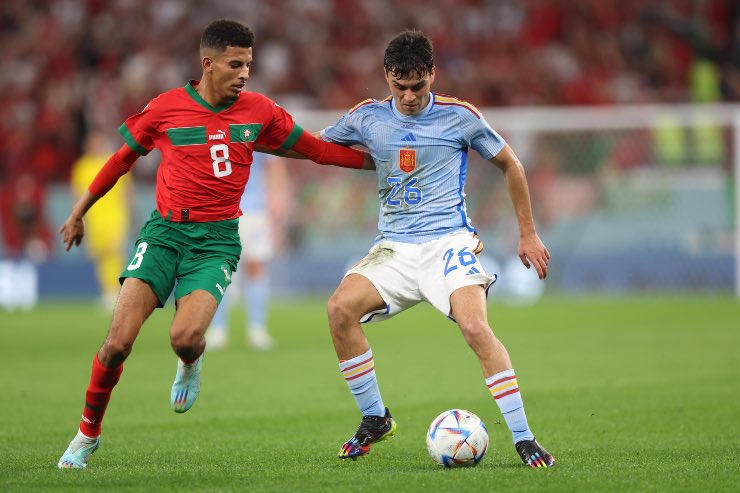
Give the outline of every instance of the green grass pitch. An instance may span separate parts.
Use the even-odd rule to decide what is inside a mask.
[[[646,295],[639,298],[546,298],[534,307],[520,308],[491,303],[490,322],[512,355],[531,425],[541,442],[555,454],[559,464],[551,470],[531,470],[521,465],[496,405],[488,393],[475,358],[452,323],[427,306],[419,306],[387,322],[365,326],[374,351],[381,390],[399,425],[395,439],[375,445],[369,457],[354,462],[337,460],[336,452],[357,426],[360,416],[340,374],[328,333],[323,299],[277,302],[271,310],[271,326],[278,345],[271,353],[257,353],[244,347],[240,312],[231,327],[232,345],[226,351],[207,354],[199,400],[187,414],[177,415],[169,409],[169,392],[177,363],[166,336],[173,308],[160,309],[144,327],[108,408],[101,445],[85,471],[57,471],[57,460],[76,431],[93,356],[107,330],[110,316],[89,304],[45,304],[31,313],[0,312],[0,403],[0,491],[251,491],[325,492],[640,491],[737,491],[740,474],[736,459],[740,450],[740,302],[731,298],[657,297]],[[437,413],[455,406],[476,412],[487,425],[491,439],[488,455],[476,469],[445,470],[432,462],[425,449],[425,430]]]

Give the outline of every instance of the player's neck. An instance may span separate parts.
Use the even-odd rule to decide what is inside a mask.
[[[203,77],[195,88],[196,91],[201,98],[210,105],[215,108],[222,106],[228,102],[218,97],[211,83],[204,77]]]

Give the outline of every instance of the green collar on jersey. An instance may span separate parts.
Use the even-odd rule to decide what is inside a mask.
[[[188,81],[185,87],[186,92],[192,97],[195,102],[209,110],[215,113],[217,113],[231,106],[236,100],[224,105],[217,107],[212,106],[199,95],[193,86],[193,83],[200,82],[192,79]]]

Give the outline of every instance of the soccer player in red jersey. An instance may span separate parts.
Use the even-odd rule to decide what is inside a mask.
[[[162,154],[156,185],[156,209],[142,229],[130,262],[120,277],[122,285],[107,338],[94,358],[79,431],[57,464],[59,468],[85,468],[91,455],[99,446],[102,420],[112,392],[143,323],[157,307],[162,307],[174,288],[176,311],[170,329],[171,344],[178,357],[178,368],[171,392],[171,404],[175,412],[184,413],[194,404],[200,389],[200,374],[205,346],[204,335],[237,266],[241,249],[238,233],[239,202],[248,179],[253,150],[301,155],[319,163],[352,168],[374,168],[372,160],[363,152],[322,141],[303,131],[286,111],[263,95],[245,91],[252,59],[253,32],[238,22],[223,19],[214,21],[206,27],[201,38],[200,55],[203,72],[200,81],[190,81],[183,87],[166,92],[152,99],[142,112],[127,119],[119,129],[125,143],[105,164],[59,230],[68,250],[74,245],[79,245],[85,233],[83,217],[87,210],[129,171],[138,157],[158,148]]]

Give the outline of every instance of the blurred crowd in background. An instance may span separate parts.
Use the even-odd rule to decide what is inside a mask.
[[[740,3],[730,0],[253,0],[5,0],[0,3],[0,40],[3,46],[0,79],[0,104],[5,112],[0,124],[0,217],[5,256],[14,257],[52,244],[55,229],[44,216],[45,196],[48,185],[68,182],[73,162],[81,156],[86,135],[97,130],[107,134],[111,152],[121,143],[115,131],[126,117],[140,111],[153,96],[200,76],[198,46],[201,29],[216,17],[232,17],[250,26],[255,32],[254,64],[248,89],[264,93],[291,111],[303,108],[346,109],[367,97],[382,98],[389,92],[382,75],[383,50],[391,37],[408,27],[421,29],[433,39],[438,70],[434,89],[472,102],[480,107],[545,106],[739,101],[740,97]],[[135,179],[152,181],[155,167],[137,166]]]

